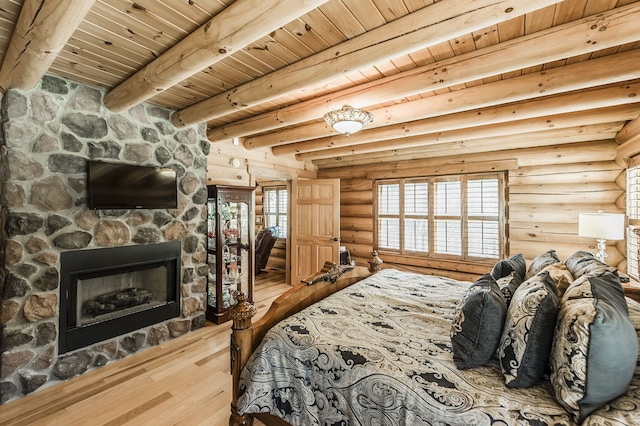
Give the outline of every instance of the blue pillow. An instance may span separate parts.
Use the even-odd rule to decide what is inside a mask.
[[[553,347],[550,358],[551,368],[551,381],[556,399],[563,405],[578,424],[591,413],[613,399],[625,393],[634,375],[638,354],[638,340],[636,332],[629,318],[628,309],[623,290],[616,272],[606,271],[599,276],[586,274],[572,283],[562,297]]]
[[[517,273],[520,277],[524,278],[526,271],[526,262],[524,257],[521,252],[506,259],[500,261],[495,264],[492,269],[491,274],[496,281],[509,275],[513,273],[513,272]]]
[[[459,369],[464,369],[478,367],[487,363],[495,353],[499,343],[506,313],[506,304],[503,296],[496,282],[489,274],[485,274],[469,288],[464,296],[457,305],[451,327],[450,334],[454,362]]]

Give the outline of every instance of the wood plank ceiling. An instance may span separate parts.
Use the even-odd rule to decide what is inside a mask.
[[[0,88],[32,88],[45,72],[109,90],[104,104],[116,113],[144,101],[177,110],[172,119],[177,126],[206,121],[211,142],[239,137],[247,149],[271,148],[275,155],[295,154],[298,159],[326,167],[438,155],[464,143],[471,152],[497,150],[503,142],[518,140],[522,146],[542,146],[564,141],[611,139],[640,114],[640,30],[640,1],[617,0],[258,0],[0,0]],[[321,119],[323,113],[349,105],[370,110],[376,118],[368,128],[347,138],[329,128]]]

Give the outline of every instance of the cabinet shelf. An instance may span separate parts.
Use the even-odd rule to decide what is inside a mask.
[[[208,186],[207,217],[207,260],[209,271],[207,278],[207,308],[206,313],[207,319],[219,324],[229,320],[228,310],[235,304],[234,294],[241,291],[246,294],[252,303],[253,299],[254,256],[253,251],[254,225],[253,212],[254,196],[253,192],[254,188],[245,187]],[[232,238],[223,238],[223,236],[232,236]]]

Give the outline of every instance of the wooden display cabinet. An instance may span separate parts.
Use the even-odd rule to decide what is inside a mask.
[[[207,215],[207,259],[208,267],[207,290],[207,304],[206,315],[207,319],[219,324],[229,320],[229,308],[236,304],[235,294],[241,291],[248,296],[249,301],[253,301],[254,253],[254,220],[253,216],[254,194],[254,188],[248,187],[216,186],[208,186]]]

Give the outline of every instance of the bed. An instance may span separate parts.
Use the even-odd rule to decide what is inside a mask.
[[[636,368],[626,393],[577,422],[555,398],[551,383],[546,377],[534,386],[525,388],[508,388],[497,358],[493,357],[485,366],[460,370],[453,361],[450,332],[457,306],[473,283],[386,268],[369,276],[364,268],[357,268],[342,275],[335,283],[323,282],[293,289],[270,309],[287,316],[301,307],[305,309],[278,322],[267,314],[259,324],[251,325],[251,305],[240,303],[233,315],[232,368],[235,380],[230,425],[250,424],[256,418],[267,424],[322,425],[574,425],[625,425],[640,424],[640,368]],[[640,304],[627,298],[630,318],[637,334],[640,327]],[[300,291],[324,293],[319,296],[299,296],[291,306],[284,300]]]

